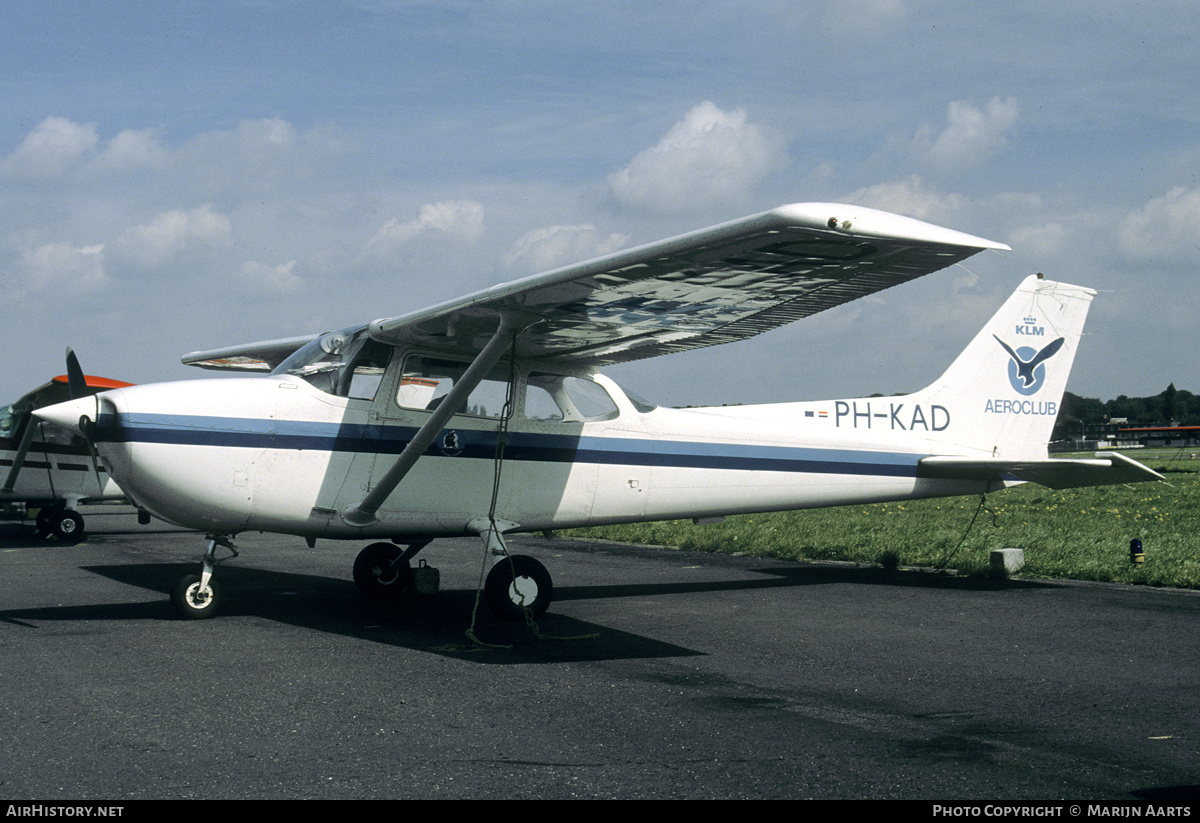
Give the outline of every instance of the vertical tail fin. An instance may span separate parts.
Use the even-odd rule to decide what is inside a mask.
[[[1025,280],[936,383],[912,396],[914,401],[947,410],[948,424],[930,438],[959,447],[965,452],[1005,459],[1044,458],[1094,291],[1081,287],[1053,282],[1032,275]]]

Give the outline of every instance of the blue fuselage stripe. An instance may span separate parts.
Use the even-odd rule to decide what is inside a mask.
[[[721,442],[683,441],[622,437],[587,437],[576,435],[509,431],[503,454],[505,461],[520,461],[755,471],[850,474],[880,476],[915,477],[921,454],[782,446],[766,446]],[[149,443],[233,448],[303,450],[350,453],[399,454],[419,429],[413,426],[337,424],[237,418],[210,418],[123,414],[116,418],[102,414],[95,435],[97,442]],[[492,459],[496,456],[496,432],[447,427],[424,454],[434,456]]]

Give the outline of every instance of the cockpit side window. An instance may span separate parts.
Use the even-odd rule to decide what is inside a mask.
[[[366,337],[356,351],[348,353],[348,363],[340,375],[337,394],[354,399],[373,400],[375,396],[391,358],[393,347]]]

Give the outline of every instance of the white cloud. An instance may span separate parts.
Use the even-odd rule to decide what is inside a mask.
[[[407,221],[391,218],[369,239],[365,250],[365,254],[385,255],[397,246],[405,243],[426,232],[440,232],[454,239],[474,244],[482,237],[484,229],[484,206],[476,201],[444,201],[439,203],[422,205],[417,218]]]
[[[118,241],[119,249],[141,265],[152,266],[160,264],[192,245],[228,246],[232,243],[231,226],[228,218],[212,210],[211,206],[206,205],[189,211],[173,210],[162,213],[147,224],[133,227],[123,232]]]
[[[246,261],[242,267],[242,274],[245,282],[256,290],[267,292],[288,292],[297,290],[303,286],[304,280],[293,272],[298,260],[291,260],[286,263],[274,266],[256,261]]]
[[[176,176],[172,185],[217,186],[243,188],[266,182],[273,184],[311,176],[320,163],[345,151],[345,145],[331,129],[317,129],[299,134],[289,122],[276,118],[241,121],[234,130],[204,132],[175,149],[159,141],[159,128],[125,129],[103,144],[94,125],[79,123],[63,117],[47,117],[0,164],[0,173],[20,179],[56,179],[76,170],[109,174],[150,168]],[[145,179],[135,183],[146,186]]]
[[[47,117],[31,132],[4,162],[2,168],[5,174],[24,177],[41,178],[52,178],[62,175],[73,166],[93,153],[98,141],[96,129],[92,124],[80,124],[61,117]]]
[[[858,189],[845,197],[849,202],[928,221],[951,220],[967,206],[966,200],[960,195],[930,190],[919,176],[914,175],[906,179],[884,183]]]
[[[327,192],[338,172],[345,171],[338,162],[347,150],[347,145],[334,128],[321,127],[299,132],[287,121],[277,118],[241,121],[234,130],[204,132],[188,140],[170,153],[168,167],[172,184],[184,187],[206,200],[232,197],[261,198],[286,197],[297,203],[301,191]]]
[[[288,122],[278,118],[266,118],[255,120],[242,120],[234,130],[204,132],[194,137],[180,148],[185,155],[214,159],[223,155],[228,159],[230,155],[241,157],[258,154],[266,149],[280,149],[296,145],[298,137],[295,130]]]
[[[616,251],[625,246],[629,239],[628,235],[616,233],[603,235],[591,224],[574,225],[556,225],[533,230],[520,237],[503,257],[503,265],[508,269],[519,269],[533,273],[549,270],[568,263],[592,258]]]
[[[248,145],[290,146],[296,144],[297,136],[295,130],[288,122],[278,118],[265,118],[260,120],[242,121],[239,125],[236,133],[240,141]]]
[[[157,129],[144,129],[142,130],[124,130],[110,140],[94,162],[102,169],[117,171],[141,168],[162,166],[169,158],[169,152],[157,139]]]
[[[1020,227],[1012,231],[1007,239],[1008,243],[1027,257],[1034,259],[1058,258],[1069,250],[1073,234],[1070,228],[1062,222],[1052,221],[1044,223]]]
[[[748,121],[745,110],[723,111],[711,102],[704,102],[694,108],[666,134],[658,144],[640,153],[625,167],[610,176],[609,182],[616,200],[624,206],[661,212],[676,212],[716,205],[729,200],[740,200],[773,169],[783,166],[784,158],[778,146],[757,126]]]
[[[1166,194],[1153,199],[1127,216],[1118,229],[1118,238],[1122,252],[1134,258],[1167,261],[1187,254],[1192,263],[1200,256],[1200,188],[1175,187]]]
[[[920,130],[913,142],[914,150],[936,169],[955,172],[981,166],[1008,146],[1009,136],[1019,117],[1019,107],[1015,98],[1000,99],[994,96],[982,109],[964,101],[951,102],[947,109],[946,125],[934,136],[936,129],[929,124]]]
[[[65,243],[50,243],[22,252],[21,266],[28,273],[30,285],[35,291],[54,290],[60,292],[93,292],[108,285],[109,280],[104,271],[104,245],[78,247]]]

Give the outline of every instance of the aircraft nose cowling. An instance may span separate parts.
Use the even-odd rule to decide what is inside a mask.
[[[94,423],[98,417],[99,402],[96,396],[88,396],[33,410],[33,416],[52,424],[73,432],[84,433],[80,426],[80,420],[84,417]]]

